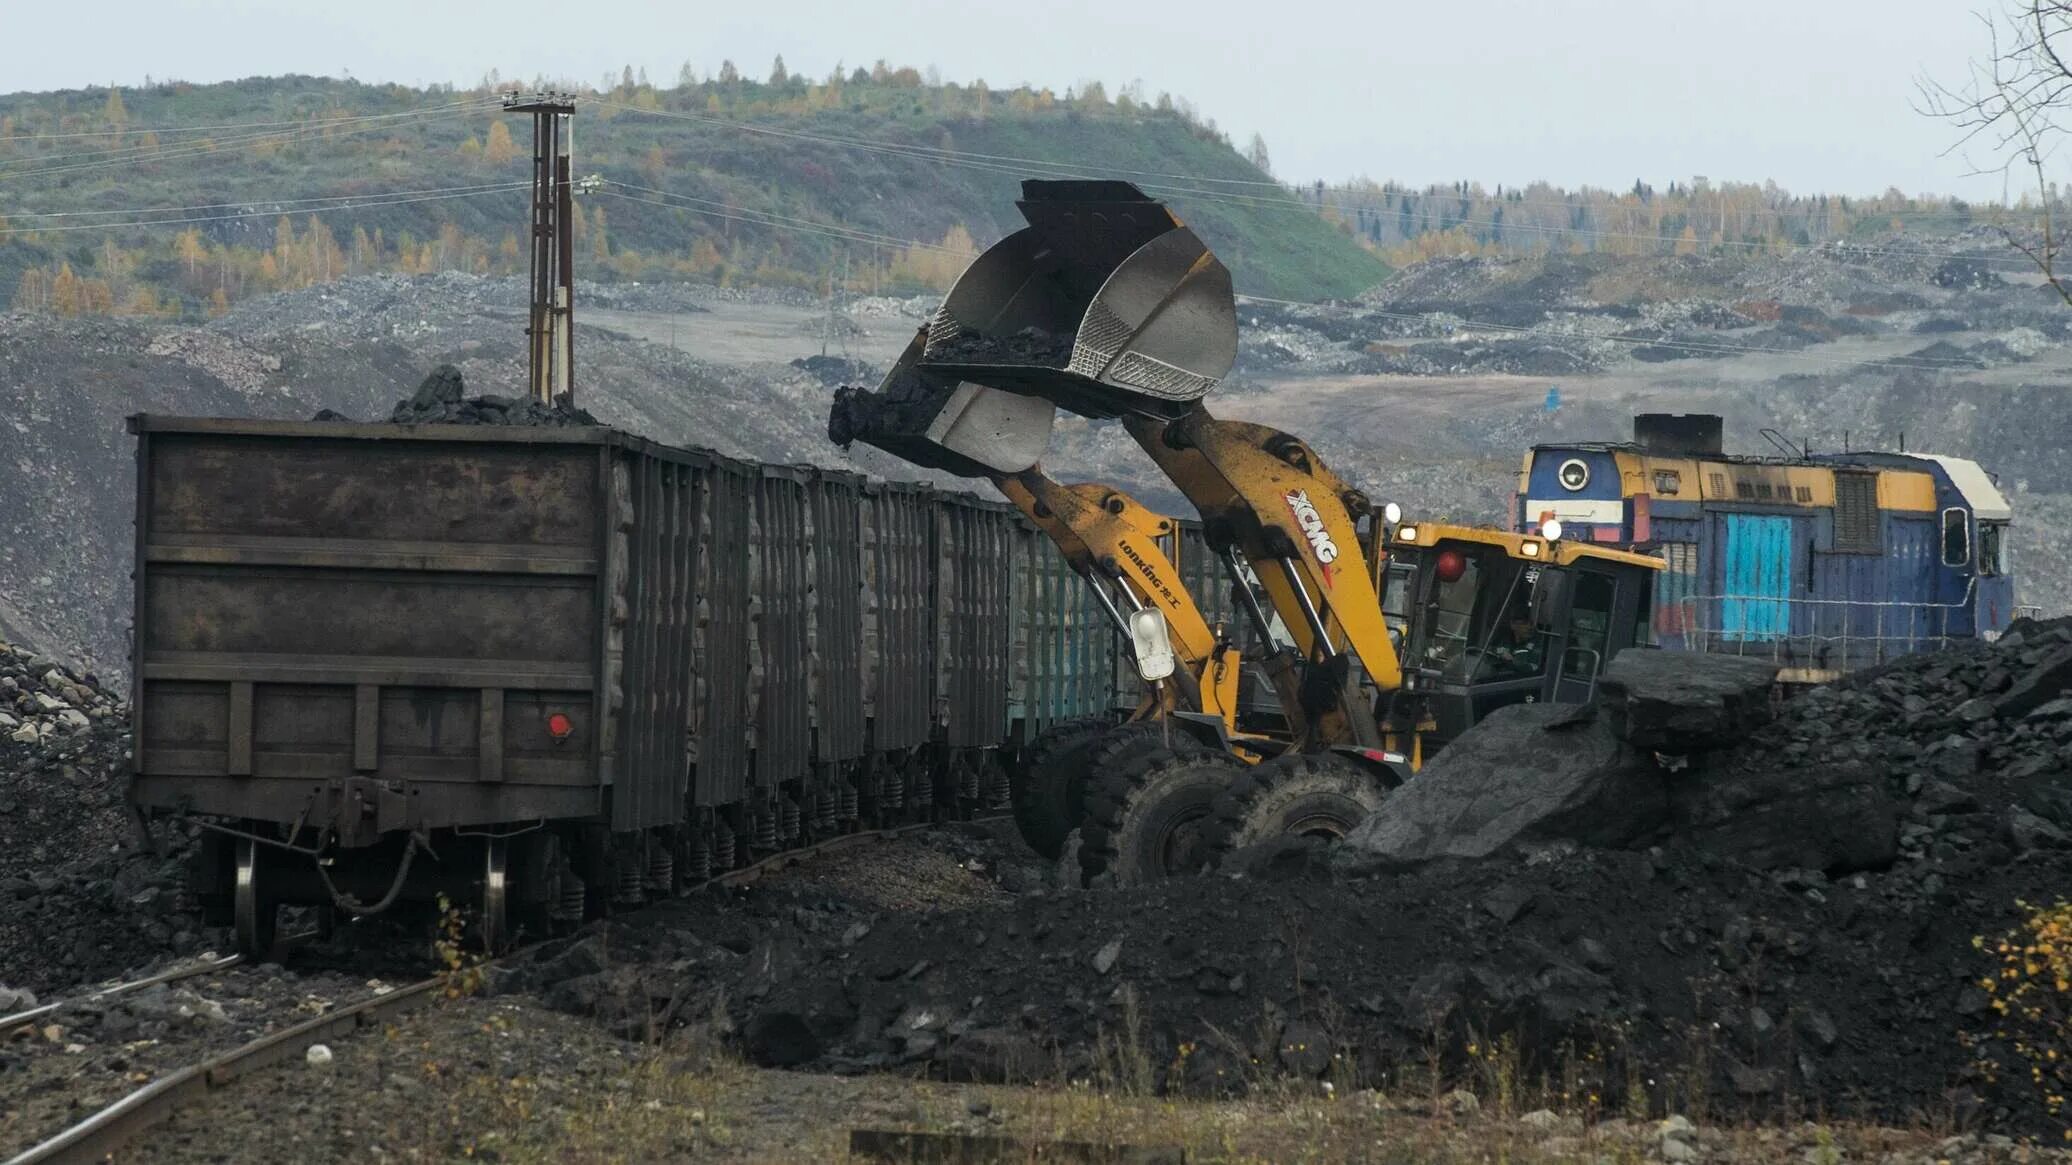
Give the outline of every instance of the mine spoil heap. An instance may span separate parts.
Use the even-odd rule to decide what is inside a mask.
[[[34,993],[117,974],[171,954],[198,951],[205,939],[185,884],[182,856],[191,838],[178,832],[165,837],[165,855],[138,849],[123,797],[129,766],[130,733],[126,706],[94,676],[0,643],[0,1014],[33,1005]]]
[[[2017,900],[2046,903],[2072,887],[2072,796],[2064,764],[2072,737],[2072,621],[2021,622],[1995,644],[1908,658],[1777,705],[1771,664],[1637,651],[1614,662],[1596,706],[1507,708],[1440,756],[1339,847],[1288,841],[1235,854],[1216,877],[1093,893],[1020,879],[997,902],[897,911],[823,885],[695,896],[638,928],[606,926],[545,946],[498,981],[637,1034],[661,1015],[720,1025],[759,1063],[842,1072],[918,1069],[955,1079],[1130,1079],[1178,1093],[1238,1094],[1269,1077],[1323,1078],[1349,1086],[1422,1087],[1434,1062],[1452,1082],[1513,1070],[1572,1090],[1571,1103],[1716,1114],[1952,1120],[2037,1132],[2058,1127],[1996,1026],[1981,980],[1991,957],[1973,946],[2017,923]],[[985,860],[1011,872],[1020,860],[1004,850]]]

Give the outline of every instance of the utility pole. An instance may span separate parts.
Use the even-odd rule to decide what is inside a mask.
[[[532,114],[534,125],[534,170],[531,195],[531,304],[527,329],[530,392],[539,403],[551,405],[564,396],[573,407],[573,349],[572,124],[574,97],[564,93],[507,96],[502,105],[506,112]]]

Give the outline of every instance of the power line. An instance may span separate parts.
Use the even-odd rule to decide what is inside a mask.
[[[717,219],[829,237],[844,241],[882,246],[899,246],[967,257],[974,256],[974,252],[935,244],[837,227],[806,223],[802,220],[776,221],[754,216],[761,212],[739,210],[729,211],[709,210],[607,189],[601,192],[618,199],[701,215]],[[613,186],[625,185],[613,182]]]
[[[128,135],[190,133],[311,125],[310,117],[278,121],[230,123],[196,126],[149,126],[99,131],[85,131],[58,133],[27,132],[18,134],[14,140],[29,142],[123,136]],[[322,124],[330,125],[412,116],[423,112],[469,105],[492,99],[484,97],[471,97],[447,104],[385,114],[350,115],[340,118],[328,118]],[[321,111],[315,111],[311,117],[323,116]]]
[[[111,230],[276,217],[282,213],[275,208],[250,210],[227,214],[122,222],[60,225],[52,227],[11,227],[0,230],[0,236],[99,230]],[[497,186],[452,193],[387,198],[371,196],[351,205],[319,208],[305,212],[319,217],[333,213],[352,213],[367,209],[474,197],[527,188],[528,182],[512,182]]]
[[[1552,340],[1600,341],[1637,347],[1653,347],[1714,354],[1739,355],[1770,355],[1835,366],[1938,370],[1965,370],[1973,367],[1965,362],[1909,357],[1875,360],[1820,356],[1800,350],[1749,345],[1559,332],[1524,326],[1462,319],[1463,328],[1531,336]],[[1428,324],[1433,315],[1450,313],[1405,313],[1362,307],[1354,310],[1361,314]],[[1241,301],[1307,308],[1317,305],[1289,300],[1241,294],[1236,297]]]
[[[504,181],[463,186],[400,191],[381,191],[352,195],[327,196],[296,199],[248,199],[235,202],[183,206],[82,211],[15,213],[3,216],[11,220],[160,214],[256,206],[262,202],[270,213],[283,207],[327,203],[351,203],[369,199],[406,195],[455,193],[508,189],[515,185],[527,185],[522,182]]]
[[[1185,196],[1194,201],[1263,209],[1297,209],[1319,216],[1326,207],[1306,201],[1297,191],[1270,180],[1231,179],[1116,168],[1096,173],[1072,164],[1032,158],[951,150],[936,147],[782,129],[678,111],[648,109],[607,101],[598,104],[632,113],[717,126],[746,133],[864,151],[1018,177],[1030,177],[1026,168],[1046,170],[1043,176],[1096,178],[1118,174],[1179,179],[1190,182],[1241,182],[1273,187],[1280,196],[1255,195],[1161,182],[1138,182],[1145,191]],[[1503,223],[1492,220],[1457,220],[1447,226],[1478,226],[1548,235],[1632,239],[1676,246],[1681,240],[1675,236],[1536,224]],[[1859,254],[1925,258],[1948,258],[1947,252],[1894,248],[1861,247],[1839,239],[1821,243],[1765,242],[1722,240],[1701,245],[1767,250],[1815,250],[1834,245],[1848,246]],[[1981,262],[2023,265],[2018,257],[1983,256]],[[1590,208],[1567,203],[1542,203],[1570,211]],[[1329,208],[1346,214],[1358,209],[1332,203]]]
[[[1960,370],[1970,367],[1964,362],[1905,357],[1873,360],[1821,356],[1797,350],[1750,345],[1552,332],[1523,326],[1464,320],[1462,326],[1500,332],[1534,336],[1551,340],[1600,341],[1634,347],[1664,348],[1715,355],[1770,355],[1822,365],[1921,370]],[[784,230],[831,236],[846,241],[907,246],[953,254],[969,253],[913,240],[901,240],[816,225],[799,225],[803,221],[771,222],[738,215],[694,208],[607,190],[613,197]],[[1416,322],[1429,322],[1430,315],[1361,308],[1363,314]],[[1313,309],[1313,303],[1239,294],[1239,300]]]
[[[51,175],[116,166],[144,160],[156,162],[178,160],[270,143],[285,144],[310,135],[323,133],[327,127],[318,126],[289,131],[260,134],[203,143],[187,142],[170,147],[126,147],[120,151],[100,151],[77,155],[81,157],[103,154],[121,154],[100,160],[26,169],[6,169],[12,164],[26,165],[48,161],[49,157],[35,157],[0,161],[0,180]],[[431,124],[498,108],[496,102],[445,112],[426,112],[414,124]],[[339,136],[349,136],[413,123],[400,121],[381,125],[363,125],[336,131]]]

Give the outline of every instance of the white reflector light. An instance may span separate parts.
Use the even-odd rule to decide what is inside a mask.
[[[1176,660],[1171,646],[1168,626],[1161,612],[1150,608],[1131,611],[1127,620],[1137,666],[1141,678],[1148,683],[1155,683],[1171,676],[1176,669]]]

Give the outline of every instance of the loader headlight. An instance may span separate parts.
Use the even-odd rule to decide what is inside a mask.
[[[1384,521],[1391,525],[1400,523],[1403,512],[1401,506],[1394,502],[1387,502],[1383,508]]]
[[[1559,520],[1550,518],[1543,523],[1540,529],[1541,536],[1549,541],[1557,541],[1562,537],[1563,527]]]

